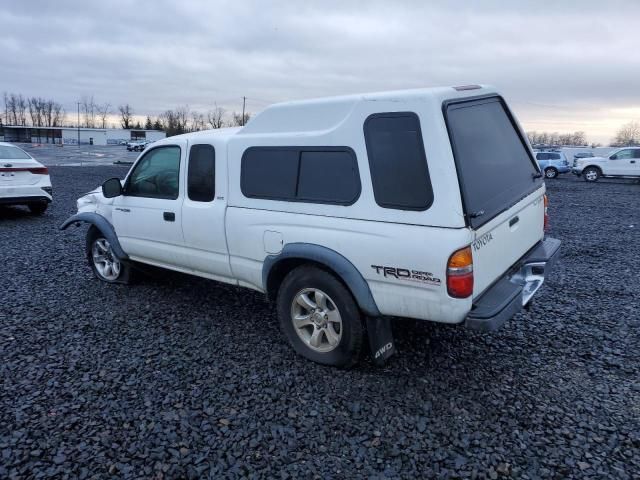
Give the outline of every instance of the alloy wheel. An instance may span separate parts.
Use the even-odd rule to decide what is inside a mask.
[[[98,274],[107,281],[116,281],[120,275],[121,269],[121,264],[114,254],[111,246],[105,238],[97,238],[92,246],[92,260]]]
[[[321,290],[313,288],[306,288],[297,293],[294,297],[291,308],[291,318],[295,331],[302,341],[312,350],[323,353],[330,352],[339,345],[343,332],[341,315],[332,299]]]

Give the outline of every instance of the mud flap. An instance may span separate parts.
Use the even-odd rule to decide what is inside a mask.
[[[375,366],[383,366],[390,357],[397,352],[393,338],[390,319],[387,317],[367,317],[366,322],[372,360]]]

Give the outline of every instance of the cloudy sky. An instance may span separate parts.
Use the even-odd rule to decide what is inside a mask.
[[[229,110],[241,109],[241,96],[246,96],[249,111],[256,112],[275,101],[349,93],[430,86],[476,83],[494,84],[504,93],[527,130],[569,132],[583,129],[592,141],[607,142],[621,124],[640,117],[640,2],[635,0],[515,1],[251,1],[173,0],[46,1],[22,0],[0,2],[0,91],[53,98],[64,104],[68,112],[75,112],[75,101],[83,95],[94,95],[97,102],[130,103],[139,115],[154,115],[183,104],[203,111],[217,104]]]

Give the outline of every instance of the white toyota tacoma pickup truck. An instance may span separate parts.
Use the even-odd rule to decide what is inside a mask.
[[[545,237],[546,209],[545,184],[525,135],[503,98],[492,88],[473,85],[346,96],[272,105],[243,127],[193,133],[160,140],[142,153],[124,179],[111,179],[78,201],[78,212],[60,227],[86,222],[91,224],[87,234],[87,257],[96,277],[105,282],[127,282],[138,264],[148,264],[258,290],[276,302],[281,329],[297,352],[316,362],[345,368],[356,363],[365,349],[367,335],[374,360],[385,360],[394,350],[388,317],[405,317],[487,330],[498,328],[532,299],[558,256],[560,241]]]

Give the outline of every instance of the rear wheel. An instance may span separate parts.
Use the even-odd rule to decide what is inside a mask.
[[[594,182],[598,180],[601,175],[600,171],[597,168],[593,167],[589,167],[584,170],[583,174],[586,182]]]
[[[550,168],[545,169],[545,177],[549,179],[552,179],[557,178],[558,174],[558,170],[557,169],[553,167],[548,167]]]
[[[296,268],[286,276],[278,292],[277,305],[281,329],[296,352],[311,360],[322,364],[345,368],[355,365],[359,361],[365,337],[362,319],[357,305],[348,289],[331,274],[316,267],[307,265]]]
[[[46,211],[48,207],[48,203],[46,202],[34,202],[36,203],[32,203],[28,204],[28,209],[29,207],[30,212],[36,215],[41,215]]]
[[[121,262],[116,256],[110,243],[98,229],[92,226],[87,233],[87,256],[89,264],[96,277],[100,280],[107,283],[130,283],[131,270],[130,266]]]

